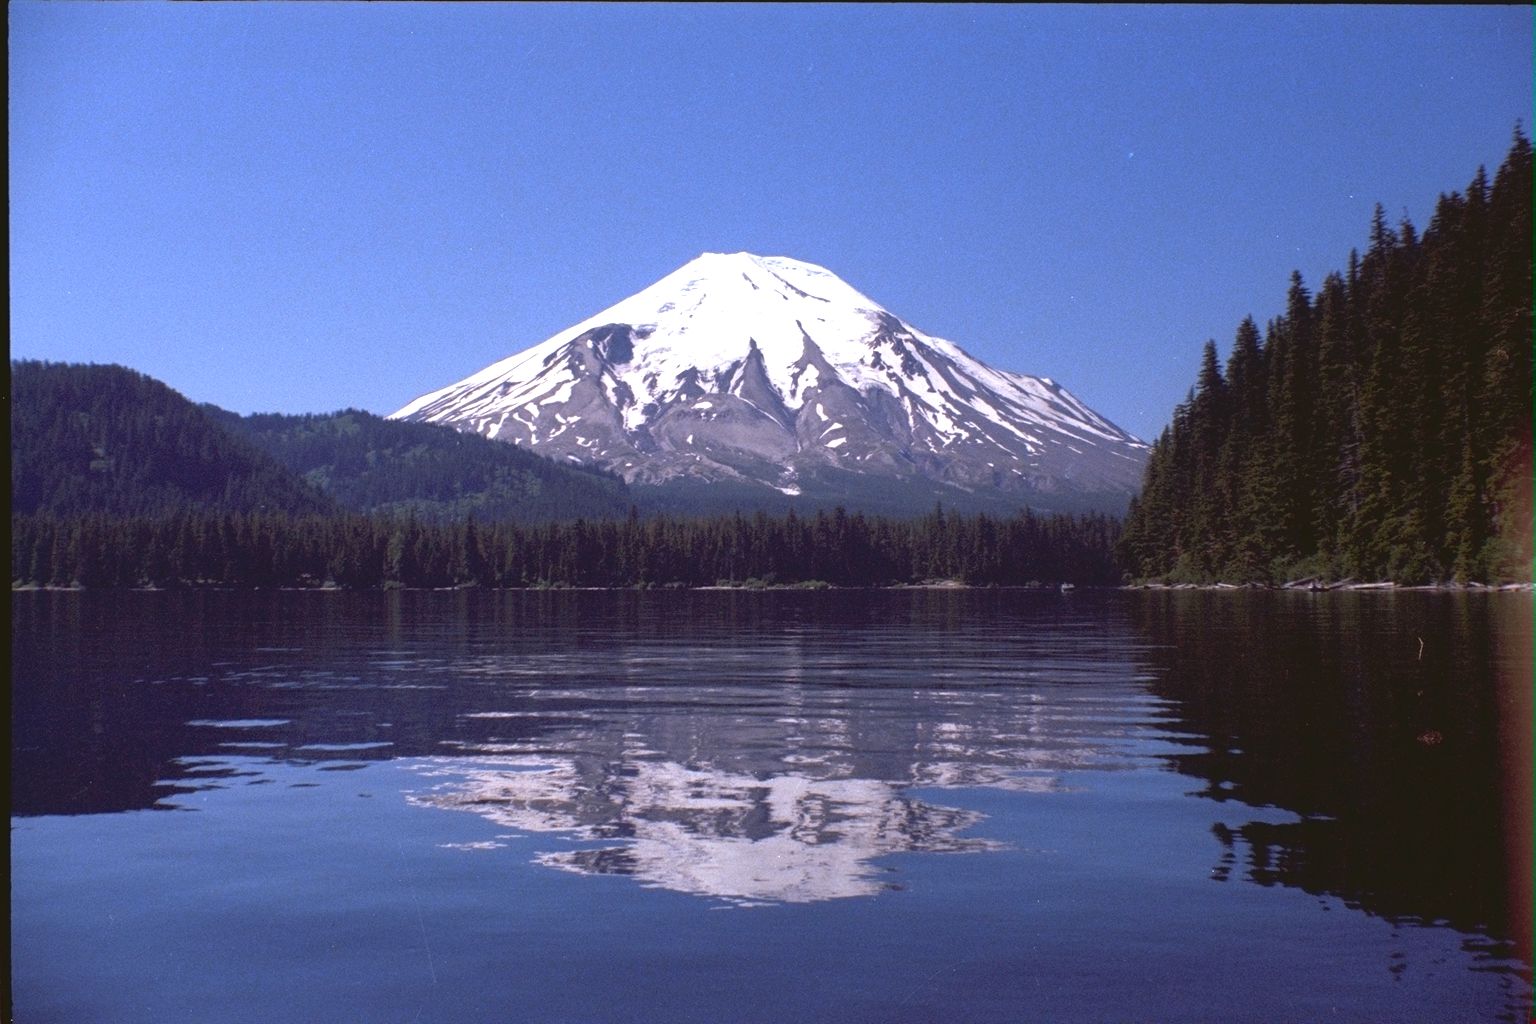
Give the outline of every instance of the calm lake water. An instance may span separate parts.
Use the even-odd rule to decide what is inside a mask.
[[[18,1022],[735,1022],[1524,1021],[1530,1008],[1531,595],[908,591],[805,593],[242,593],[13,595],[12,992]]]

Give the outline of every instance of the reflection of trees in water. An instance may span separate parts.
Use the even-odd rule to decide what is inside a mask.
[[[468,768],[488,755],[535,756],[546,767],[539,793],[462,794],[461,806],[520,818],[523,828],[608,843],[610,850],[564,850],[549,862],[574,871],[621,870],[698,892],[729,892],[741,898],[810,899],[879,886],[875,858],[902,851],[954,851],[986,848],[962,834],[976,819],[909,794],[910,787],[984,786],[1047,792],[1064,770],[1125,768],[1140,763],[1126,749],[1149,724],[1123,633],[1056,595],[919,592],[872,595],[609,594],[165,595],[91,613],[114,628],[111,646],[79,645],[82,623],[53,619],[43,604],[29,633],[75,645],[83,660],[34,657],[30,664],[56,678],[37,688],[37,733],[48,737],[33,756],[27,813],[66,813],[81,804],[68,765],[91,762],[92,810],[149,805],[187,788],[218,786],[212,761],[242,753],[295,763],[461,754]],[[714,794],[704,806],[689,787]]]
[[[1104,746],[1144,722],[1137,711],[1123,716],[1126,727],[1063,715],[1051,722],[1038,704],[1063,682],[1102,694],[1106,715],[1137,688],[1118,667],[1129,665],[1122,618],[1110,629],[1058,595],[976,591],[844,593],[230,593],[21,594],[13,624],[13,733],[12,814],[100,813],[167,805],[182,791],[208,786],[207,772],[188,768],[196,759],[249,753],[297,763],[427,756],[446,751],[557,751],[595,720],[634,719],[681,763],[696,757],[685,743],[698,726],[701,749],[730,750],[732,771],[848,774],[937,785],[991,785],[1032,756],[1057,766],[1118,761]],[[280,718],[283,725],[235,730],[228,722]]]
[[[1285,808],[1303,816],[1299,822],[1247,821],[1214,829],[1224,851],[1214,877],[1228,878],[1239,865],[1248,881],[1332,895],[1354,906],[1399,922],[1441,922],[1515,941],[1529,964],[1530,603],[1519,595],[1437,594],[1272,594],[1148,593],[1136,595],[1135,614],[1159,671],[1153,688],[1201,740],[1187,752],[1170,758],[1176,769],[1205,783],[1198,795],[1230,803],[1237,816],[1245,805]]]

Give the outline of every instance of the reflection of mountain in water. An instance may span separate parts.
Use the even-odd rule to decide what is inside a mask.
[[[878,892],[887,854],[987,850],[975,814],[927,803],[914,787],[986,787],[1049,792],[1066,771],[1154,765],[1139,744],[1164,725],[1137,672],[1124,624],[1106,630],[1102,610],[1086,615],[1057,594],[916,593],[861,596],[772,594],[356,595],[158,595],[122,609],[93,609],[87,621],[112,625],[101,643],[75,644],[81,623],[55,617],[57,602],[33,602],[24,641],[66,656],[28,656],[19,716],[34,739],[13,794],[20,813],[75,813],[138,806],[187,806],[182,793],[251,783],[261,761],[335,770],[400,757],[446,774],[417,803],[474,810],[503,826],[580,842],[542,859],[565,870],[630,874],[645,883],[742,900],[798,901]]]
[[[642,761],[620,766],[609,776],[566,758],[549,764],[521,758],[439,759],[423,764],[424,775],[441,780],[431,791],[409,798],[419,806],[473,811],[504,827],[535,833],[564,832],[579,840],[623,840],[622,844],[541,854],[539,862],[576,873],[628,875],[652,886],[740,901],[803,902],[873,894],[882,889],[874,859],[893,853],[978,851],[994,848],[987,840],[957,835],[981,819],[975,812],[936,806],[911,798],[890,782],[857,778],[814,778],[797,772],[769,777],[690,767],[670,761]]]
[[[1133,736],[1147,725],[1135,686],[1111,678],[1080,686],[1019,681],[1007,686],[966,679],[935,687],[915,678],[903,686],[865,686],[852,696],[844,686],[775,680],[786,666],[765,654],[754,666],[682,684],[688,674],[712,663],[704,651],[686,651],[664,658],[646,658],[648,685],[544,687],[516,702],[521,709],[464,712],[479,732],[452,744],[458,756],[423,759],[419,769],[435,784],[409,798],[417,806],[470,811],[521,833],[561,833],[571,840],[607,845],[541,853],[541,864],[577,873],[628,875],[648,885],[739,901],[799,902],[874,894],[886,886],[876,859],[892,854],[984,851],[996,844],[961,833],[982,821],[981,814],[925,802],[910,789],[984,787],[1042,793],[1058,790],[1062,773],[1083,768],[1113,770],[1133,764]],[[623,659],[610,659],[607,672],[624,671]]]

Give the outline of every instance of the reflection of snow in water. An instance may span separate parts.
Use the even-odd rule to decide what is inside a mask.
[[[536,862],[580,874],[628,874],[641,884],[744,903],[809,901],[876,894],[886,876],[876,859],[905,852],[963,852],[996,849],[991,841],[961,834],[984,818],[975,812],[926,803],[914,789],[981,787],[1024,793],[1060,792],[1064,777],[1077,770],[1128,771],[1146,763],[1144,727],[1155,708],[1136,687],[1117,681],[1089,686],[965,685],[947,679],[941,686],[822,686],[725,683],[499,689],[493,705],[458,711],[459,736],[437,741],[460,755],[416,762],[416,768],[437,784],[408,798],[417,806],[470,811],[519,833],[556,833],[586,845],[541,853]],[[701,653],[698,665],[719,672]]]
[[[792,773],[769,778],[689,767],[673,762],[630,762],[608,775],[594,776],[570,759],[437,759],[420,764],[423,774],[444,780],[430,791],[408,797],[413,805],[473,811],[500,825],[528,832],[567,832],[582,840],[624,839],[624,845],[540,854],[539,863],[580,874],[628,874],[648,885],[747,903],[767,901],[795,903],[874,894],[882,888],[874,858],[901,852],[957,852],[995,849],[994,842],[957,835],[983,817],[974,812],[931,805],[905,796],[896,784],[872,779],[816,779]]]

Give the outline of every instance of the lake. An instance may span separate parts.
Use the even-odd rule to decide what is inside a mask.
[[[1530,1008],[1532,598],[1530,594],[913,591],[786,592],[13,593],[12,998],[20,1022],[942,1022],[1525,1021]]]

